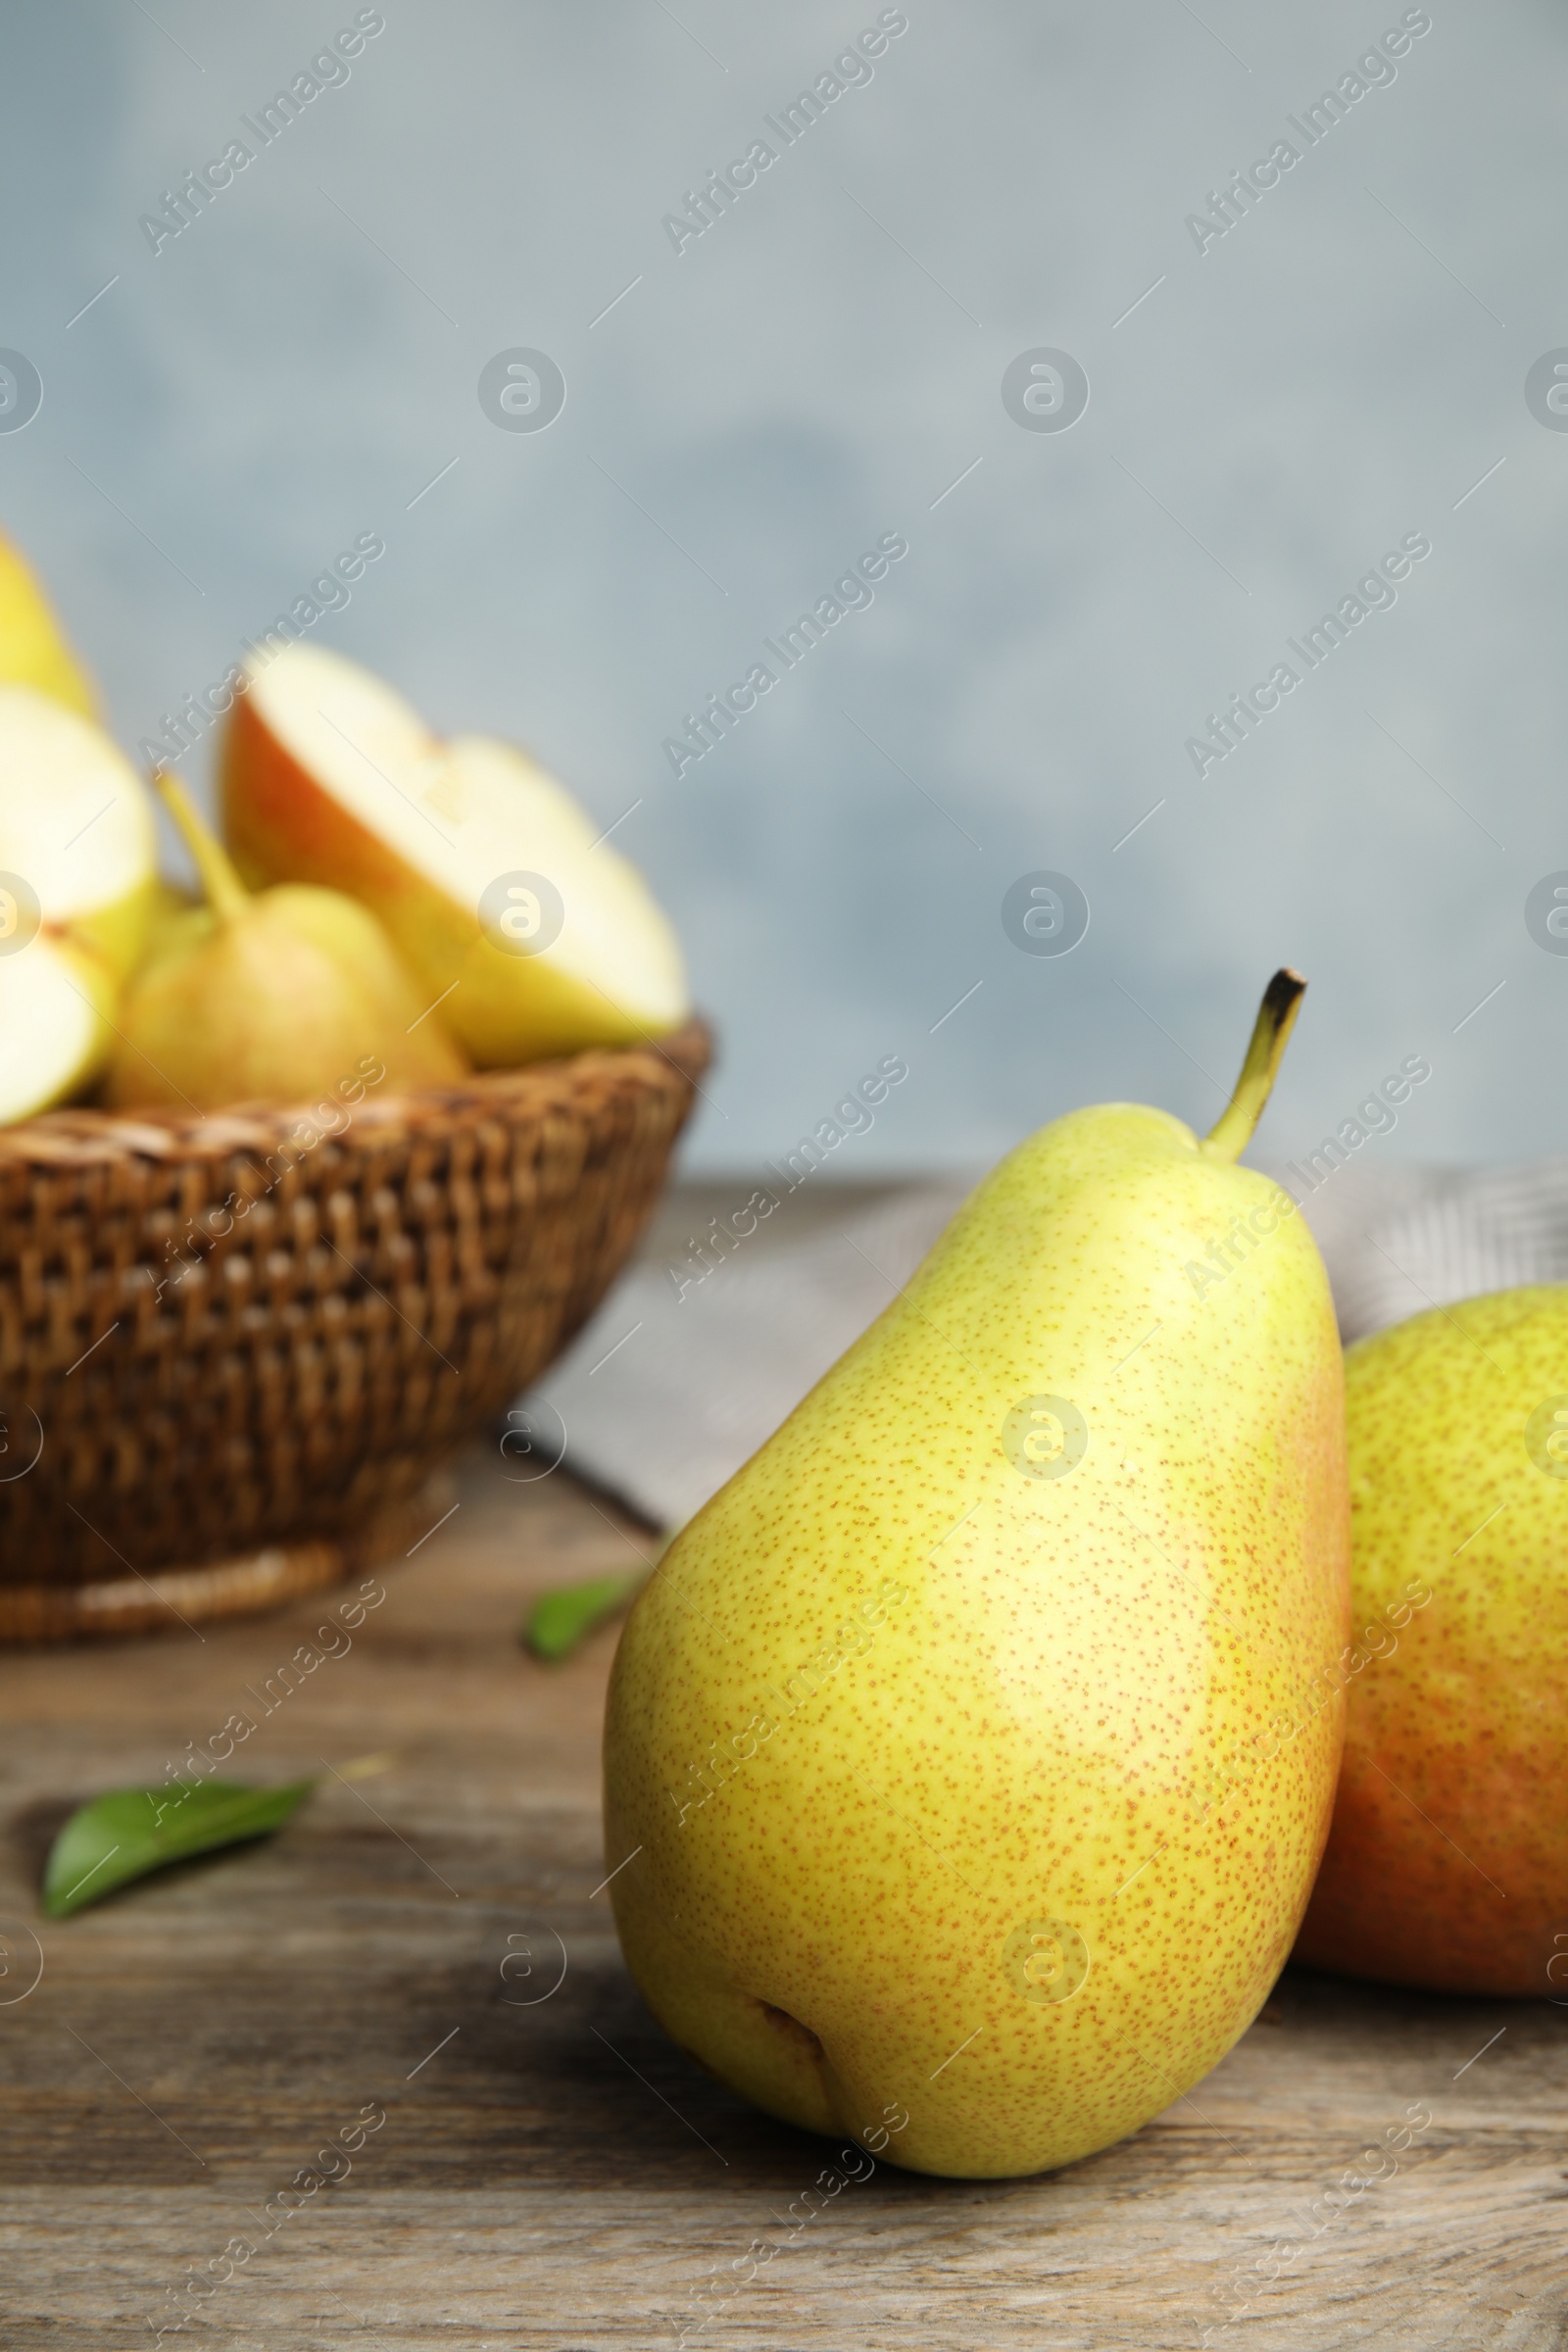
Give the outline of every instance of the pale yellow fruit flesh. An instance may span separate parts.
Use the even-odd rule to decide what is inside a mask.
[[[94,958],[43,934],[19,952],[0,956],[0,1125],[9,1125],[56,1106],[86,1087],[103,1065],[113,1042],[114,985],[109,972]]]
[[[133,969],[143,954],[156,896],[156,838],[150,797],[138,774],[102,729],[29,686],[0,685],[0,872],[20,876],[40,906],[44,921],[102,957],[119,978]]]
[[[1154,1110],[1111,1105],[1067,1116],[1021,1147],[979,1189],[907,1287],[767,1444],[677,1538],[631,1614],[614,1665],[606,1731],[606,1849],[622,1947],[645,1997],[674,2038],[731,2085],[793,2124],[869,2138],[903,2113],[887,2158],[921,2171],[982,2177],[1030,2173],[1076,2159],[1137,2128],[1195,2084],[1251,2020],[1290,1948],[1326,1835],[1342,1740],[1343,1702],[1317,1681],[1346,1641],[1348,1546],[1341,1353],[1325,1273],[1303,1222],[1264,1177],[1206,1158],[1186,1127]],[[1087,1423],[1087,1452],[1065,1476],[1038,1479],[1016,1469],[1002,1441],[1010,1409],[1039,1396],[1069,1399]],[[1186,1272],[1242,1218],[1254,1220],[1229,1278],[1202,1286]]]

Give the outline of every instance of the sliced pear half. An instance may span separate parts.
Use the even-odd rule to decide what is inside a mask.
[[[479,1065],[503,1065],[596,1045],[631,1045],[674,1029],[690,1011],[682,959],[674,932],[635,869],[605,838],[567,791],[520,749],[486,737],[437,738],[410,704],[367,669],[325,650],[297,644],[253,667],[225,730],[220,782],[226,839],[242,871],[252,882],[306,881],[349,892],[377,912],[441,1007],[443,1019]]]

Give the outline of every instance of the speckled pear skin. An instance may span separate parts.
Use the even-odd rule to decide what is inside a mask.
[[[854,2136],[914,2171],[978,2178],[1025,2175],[1081,2157],[1135,2130],[1198,2081],[1247,2028],[1290,1950],[1326,1835],[1341,1745],[1343,1700],[1308,1714],[1302,1696],[1347,1640],[1348,1554],[1341,1354],[1326,1277],[1305,1224],[1269,1180],[1203,1154],[1190,1129],[1157,1110],[1115,1104],[1067,1115],[1015,1150],[971,1196],[904,1293],[675,1542],[628,1619],[614,1665],[606,1727],[606,1834],[612,1893],[624,1954],[646,1999],[674,2039],[722,2081],[791,2124]],[[1088,1425],[1083,1458],[1056,1477],[1015,1468],[1002,1434],[1011,1407],[1039,1396],[1068,1401]],[[1202,1293],[1187,1271],[1241,1214],[1273,1229]]]
[[[1329,1844],[1297,1950],[1302,1961],[1338,1972],[1448,1992],[1568,1998],[1568,1287],[1515,1289],[1426,1313],[1351,1347],[1347,1355],[1347,1411],[1351,1484],[1353,1626],[1361,1664],[1350,1680],[1345,1760]]]

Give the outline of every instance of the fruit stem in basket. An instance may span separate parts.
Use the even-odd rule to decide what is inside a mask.
[[[154,780],[158,792],[173,819],[195,862],[206,899],[220,921],[228,921],[243,913],[251,898],[222,845],[198,813],[180,782],[166,770],[157,769]]]

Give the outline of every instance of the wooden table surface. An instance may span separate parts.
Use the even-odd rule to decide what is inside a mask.
[[[0,2001],[0,2345],[108,2352],[194,2313],[173,2343],[300,2352],[312,2347],[667,2346],[793,2347],[1368,2347],[1542,2352],[1568,2344],[1568,2007],[1409,1996],[1289,1972],[1254,2027],[1208,2080],[1130,2140],[1062,2174],[1007,2183],[937,2182],[878,2165],[798,2230],[786,2211],[837,2149],[756,2115],[678,2055],[643,2009],[619,1959],[606,1896],[598,1807],[598,1734],[613,1628],[561,1669],[534,1663],[514,1638],[531,1592],[632,1562],[648,1536],[562,1473],[531,1486],[489,1445],[459,1466],[456,1514],[381,1577],[385,1598],[237,1752],[241,1778],[277,1781],[391,1750],[374,1778],[324,1784],[281,1837],[149,1880],[64,1923],[39,1919],[35,1891],[49,1838],[72,1805],[111,1786],[161,1785],[168,1765],[255,1699],[340,1594],[240,1626],[0,1658],[4,1823]],[[1325,2195],[1411,2107],[1432,2115],[1390,2174],[1326,2223]],[[338,2174],[285,2216],[277,2194],[310,2169]],[[1255,2267],[1281,2237],[1309,2243],[1272,2279]],[[782,2250],[752,2279],[746,2250],[760,2238]]]

